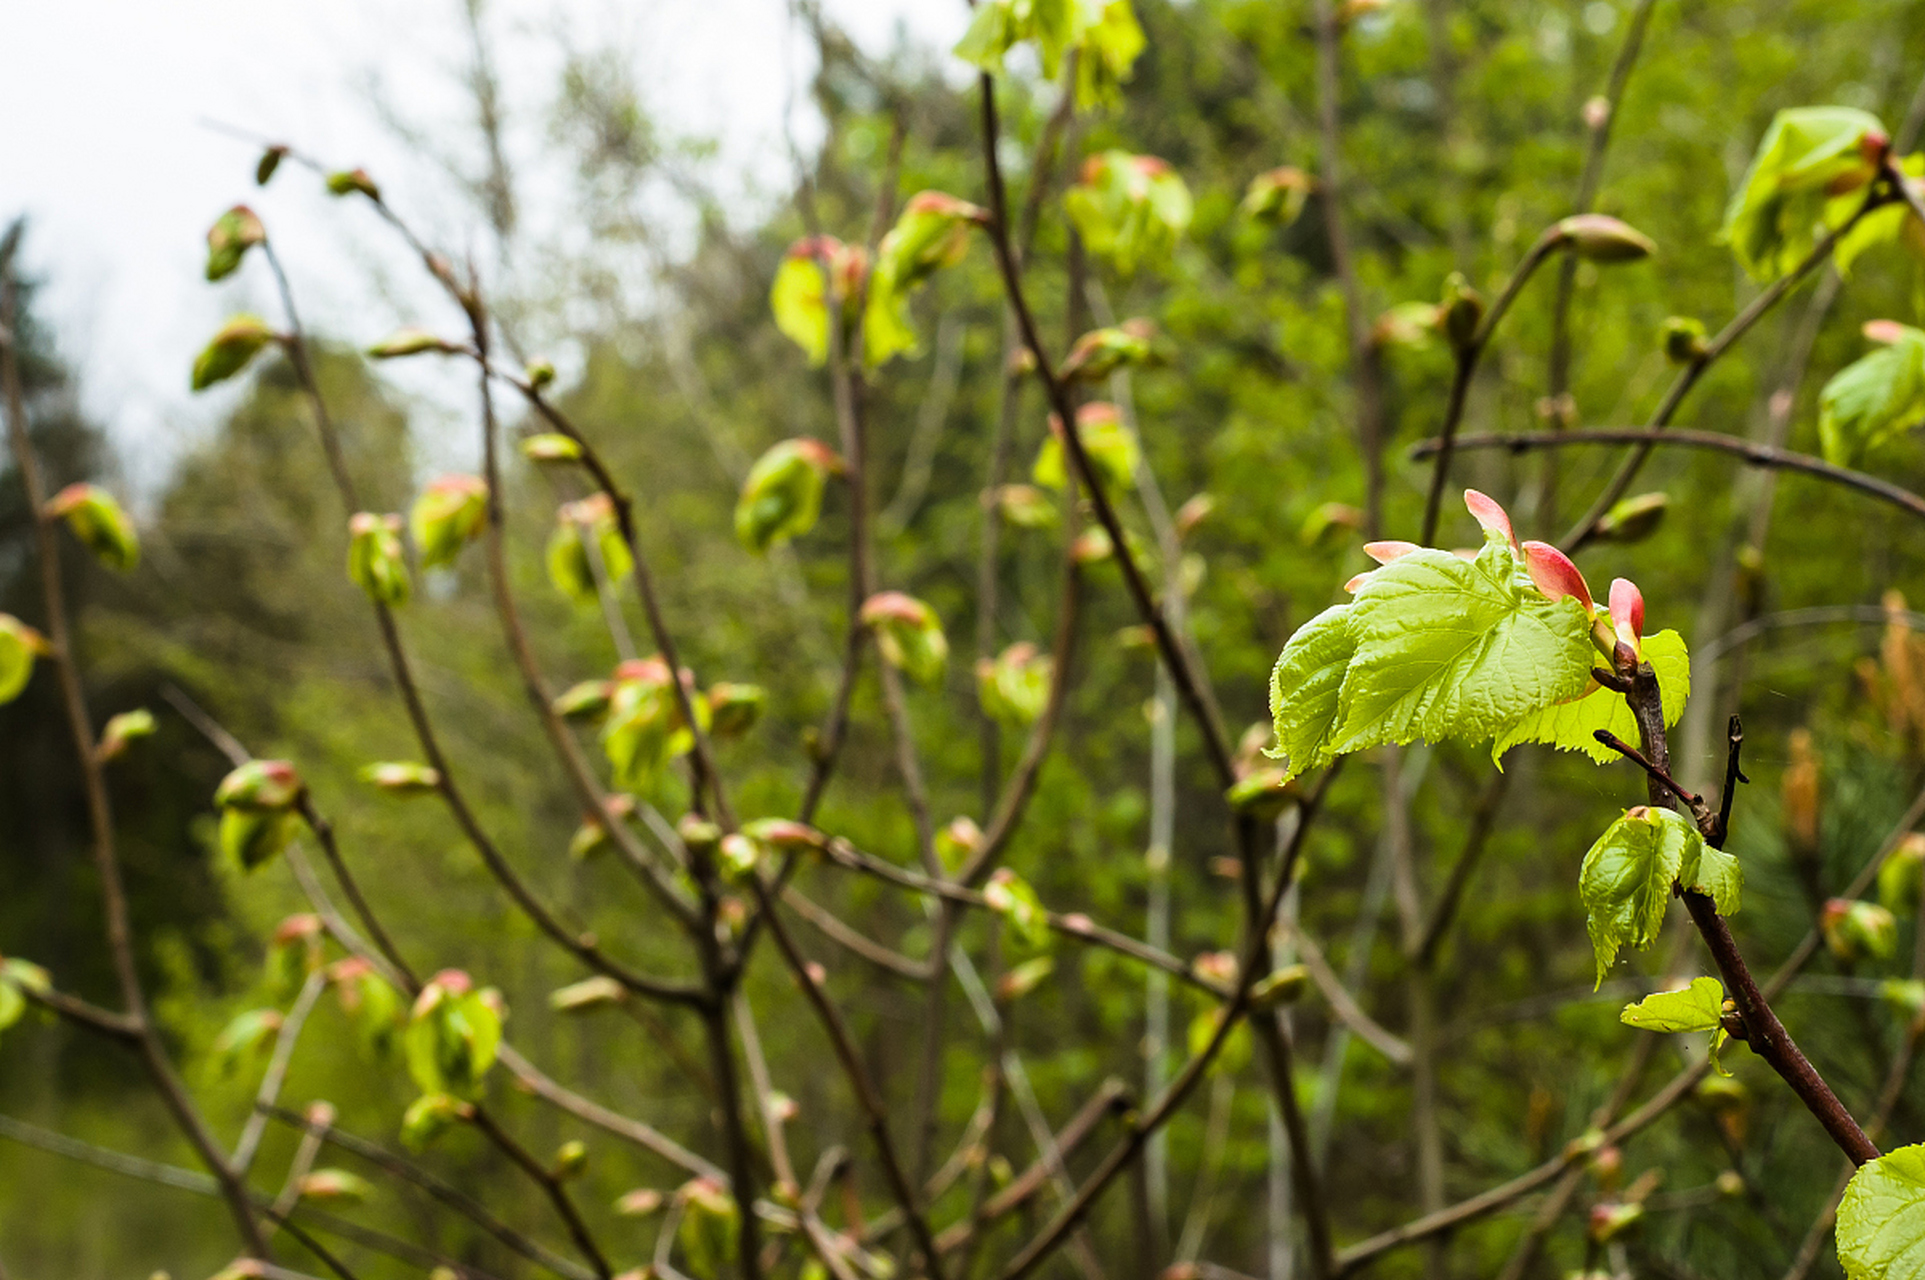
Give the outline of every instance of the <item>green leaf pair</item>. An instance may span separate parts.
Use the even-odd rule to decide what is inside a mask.
[[[351,517],[347,569],[349,577],[372,601],[392,607],[404,604],[410,596],[411,584],[400,534],[402,523],[398,515],[361,512]]]
[[[1091,157],[1085,163],[1080,182],[1065,194],[1066,210],[1091,252],[1109,259],[1120,273],[1129,277],[1142,265],[1168,258],[1193,219],[1194,205],[1187,186],[1169,164],[1157,157],[1110,150]]]
[[[404,1038],[407,1065],[414,1082],[427,1095],[441,1094],[470,1101],[479,1096],[485,1077],[496,1058],[501,1040],[503,1010],[500,995],[491,988],[475,990],[468,975],[456,969],[437,974],[423,989],[414,1006]]]
[[[1656,939],[1675,885],[1709,895],[1720,912],[1729,916],[1739,909],[1743,874],[1735,857],[1705,843],[1693,821],[1670,809],[1638,805],[1613,823],[1586,854],[1580,873],[1580,896],[1588,914],[1587,925],[1596,958],[1596,985],[1600,985],[1625,944],[1643,950]]]
[[[118,572],[129,572],[137,566],[139,559],[139,540],[131,519],[111,493],[96,484],[76,483],[65,488],[48,501],[46,509],[50,516],[63,518],[76,539],[104,565]]]
[[[1842,226],[1863,203],[1863,188],[1873,180],[1888,140],[1877,117],[1853,108],[1826,106],[1785,109],[1775,116],[1728,205],[1720,238],[1730,245],[1741,266],[1756,280],[1771,280],[1795,268],[1816,244],[1818,226],[1828,230]]]
[[[1654,993],[1622,1010],[1619,1021],[1627,1025],[1658,1032],[1710,1032],[1709,1054],[1712,1065],[1721,1075],[1730,1076],[1719,1061],[1719,1051],[1728,1037],[1722,1022],[1724,998],[1722,985],[1713,977],[1697,977],[1684,989]]]
[[[946,668],[948,645],[938,617],[929,605],[905,594],[891,591],[879,593],[866,600],[860,611],[860,621],[873,630],[883,659],[924,686],[938,684]]]
[[[760,457],[749,471],[734,511],[734,527],[738,539],[745,548],[759,555],[775,544],[810,532],[817,520],[828,475],[841,472],[843,462],[823,443],[806,437],[779,442]]]
[[[1083,450],[1107,491],[1129,490],[1134,485],[1135,473],[1140,457],[1140,447],[1135,435],[1123,421],[1117,405],[1097,400],[1080,406],[1076,412],[1076,433]],[[1060,419],[1051,415],[1049,432],[1032,467],[1032,478],[1038,486],[1059,491],[1068,483],[1068,466]]]
[[[600,602],[600,586],[590,554],[590,546],[600,558],[602,573],[611,590],[618,590],[633,570],[633,557],[619,527],[613,504],[606,494],[599,493],[561,505],[546,550],[546,562],[551,582],[576,605],[593,606]]]

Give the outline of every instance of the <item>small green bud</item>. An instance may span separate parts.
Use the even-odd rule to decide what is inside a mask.
[[[415,327],[404,327],[367,348],[366,354],[375,359],[393,359],[431,352],[459,354],[465,350],[460,344],[450,342],[426,330]]]
[[[124,754],[133,741],[153,735],[157,727],[152,713],[143,708],[115,715],[105,724],[96,751],[96,759],[104,763],[115,759]]]
[[[1555,224],[1558,241],[1586,260],[1605,263],[1631,262],[1648,257],[1656,251],[1656,245],[1651,239],[1620,220],[1603,214],[1590,213],[1570,216]]]
[[[666,1201],[661,1192],[651,1188],[639,1188],[623,1194],[614,1204],[614,1209],[617,1214],[627,1217],[648,1217],[659,1211]]]
[[[1485,304],[1481,295],[1471,287],[1462,273],[1454,272],[1446,278],[1442,299],[1438,308],[1438,323],[1454,351],[1466,350],[1474,339],[1485,312]]]
[[[1227,797],[1234,811],[1262,820],[1274,819],[1296,801],[1297,789],[1280,768],[1269,767],[1257,770],[1242,778],[1227,791]]]
[[[948,645],[935,611],[925,603],[900,592],[890,591],[871,596],[861,607],[859,620],[874,630],[879,650],[886,662],[907,674],[919,684],[932,685],[940,680],[947,663]]]
[[[740,832],[724,835],[719,844],[719,864],[724,878],[732,882],[744,881],[755,872],[761,853],[759,843]]]
[[[1596,532],[1597,539],[1630,544],[1646,538],[1660,526],[1668,507],[1668,495],[1662,492],[1652,492],[1626,498],[1617,503],[1600,519]]]
[[[344,196],[358,192],[377,202],[381,201],[378,187],[364,169],[357,168],[352,170],[338,171],[328,174],[325,181],[328,192],[336,196]]]
[[[530,387],[536,390],[540,390],[553,383],[556,377],[556,371],[552,362],[545,359],[535,359],[526,365],[524,375]]]
[[[472,1106],[444,1093],[431,1093],[418,1098],[407,1108],[402,1121],[401,1136],[404,1145],[417,1152],[423,1150],[456,1123],[473,1116]]]
[[[255,175],[257,185],[265,187],[274,175],[284,157],[288,154],[289,148],[279,143],[266,148],[257,164]]]
[[[192,370],[191,390],[201,391],[238,374],[266,344],[280,337],[259,316],[240,314],[230,318],[197,357]]]
[[[626,999],[626,992],[619,982],[605,975],[597,975],[551,992],[547,999],[551,1010],[561,1013],[580,1013],[611,1006]]]
[[[261,811],[285,810],[296,804],[305,789],[297,770],[290,762],[279,760],[252,760],[231,771],[220,783],[213,799],[217,807]]]
[[[573,461],[582,457],[582,449],[577,441],[564,434],[551,432],[531,435],[522,439],[519,446],[524,456],[532,461],[544,463]]]
[[[104,565],[119,572],[128,572],[137,566],[139,558],[139,540],[131,520],[113,495],[98,485],[78,483],[66,487],[46,503],[47,516],[64,518],[74,536]]]
[[[303,1199],[352,1203],[362,1203],[370,1197],[373,1189],[365,1180],[350,1172],[335,1168],[323,1168],[304,1176],[297,1184],[299,1194]]]
[[[711,686],[706,695],[710,713],[710,730],[715,737],[724,739],[740,737],[748,732],[759,718],[767,702],[768,692],[759,685],[733,682],[718,682]]]
[[[1283,166],[1257,174],[1250,182],[1240,206],[1244,215],[1282,227],[1289,227],[1300,216],[1316,184],[1313,176],[1294,166]]]
[[[561,1181],[576,1179],[586,1170],[588,1155],[587,1145],[580,1140],[571,1140],[562,1144],[557,1150],[550,1176]]]
[[[410,525],[423,568],[451,564],[465,545],[480,534],[486,522],[488,506],[488,490],[482,479],[469,475],[449,475],[436,480],[416,499],[410,514]]]
[[[413,762],[378,762],[364,766],[357,773],[361,780],[391,793],[406,795],[422,794],[437,790],[442,782],[440,772],[429,766]]]
[[[1052,957],[1045,955],[1030,959],[1012,968],[999,979],[996,989],[996,996],[999,1002],[1006,1003],[1022,998],[1034,990],[1053,973],[1054,965]]]
[[[206,280],[217,281],[229,275],[239,267],[248,249],[265,241],[266,235],[264,227],[257,215],[245,205],[236,205],[218,218],[207,233],[208,255],[205,271]]]
[[[398,515],[361,512],[352,517],[349,524],[350,540],[347,569],[350,579],[374,601],[391,606],[403,605],[409,597],[411,585],[400,536],[401,520]]]
[[[1253,985],[1248,998],[1250,1009],[1260,1011],[1296,1002],[1307,989],[1309,978],[1308,968],[1301,964],[1292,964],[1273,971]]]
[[[0,704],[5,704],[18,696],[28,683],[36,658],[51,655],[51,646],[39,632],[10,614],[0,613]]]
[[[684,844],[692,851],[713,851],[723,838],[721,828],[714,823],[694,813],[683,814],[678,821],[676,830]]]
[[[1706,331],[1702,322],[1692,317],[1671,316],[1666,318],[1661,325],[1661,340],[1667,359],[1678,365],[1695,364],[1707,355]]]

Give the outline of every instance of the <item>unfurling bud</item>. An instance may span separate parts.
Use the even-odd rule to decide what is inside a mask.
[[[265,187],[274,175],[284,157],[288,154],[289,148],[281,144],[275,144],[267,147],[258,161],[255,176],[258,186]]]
[[[290,762],[253,760],[229,773],[216,791],[214,802],[221,810],[218,838],[223,852],[245,870],[253,870],[281,851],[293,836],[297,820],[294,807],[306,788]]]
[[[1443,318],[1443,308],[1436,304],[1413,301],[1406,301],[1393,306],[1379,316],[1372,328],[1371,341],[1378,348],[1393,346],[1416,350],[1428,347],[1435,339]]]
[[[1887,959],[1892,955],[1896,936],[1896,919],[1890,911],[1875,903],[1834,898],[1826,903],[1821,914],[1821,928],[1826,944],[1836,957],[1848,961],[1868,957]]]
[[[679,837],[691,852],[699,853],[713,850],[719,845],[723,834],[721,828],[713,822],[695,813],[686,813],[677,821],[676,830]]]
[[[1314,177],[1294,166],[1283,166],[1257,174],[1248,185],[1239,209],[1247,216],[1268,222],[1280,227],[1288,227],[1297,220],[1316,184]]]
[[[1454,351],[1463,352],[1472,345],[1485,313],[1485,304],[1481,295],[1471,287],[1461,273],[1453,272],[1445,280],[1442,298],[1438,307],[1438,323]]]
[[[1236,813],[1262,820],[1274,820],[1294,803],[1298,793],[1294,783],[1287,781],[1283,770],[1279,768],[1263,768],[1250,773],[1231,786],[1226,793],[1229,802]]]
[[[1155,326],[1149,320],[1138,318],[1126,321],[1120,326],[1097,329],[1085,334],[1075,343],[1059,372],[1064,381],[1098,382],[1122,367],[1148,364],[1154,361]]]
[[[441,775],[436,769],[423,764],[412,762],[379,762],[366,765],[358,771],[358,778],[387,792],[404,795],[417,795],[437,790],[441,784]]]
[[[425,1094],[444,1094],[471,1099],[479,1096],[486,1075],[498,1053],[505,1010],[500,994],[493,988],[476,990],[467,972],[452,969],[439,972],[422,988],[409,1017],[404,1040],[408,1072]]]
[[[1254,984],[1248,996],[1249,1007],[1254,1011],[1260,1011],[1296,1002],[1308,988],[1309,971],[1303,964],[1293,964],[1275,970]]]
[[[1670,316],[1663,321],[1660,331],[1662,346],[1668,361],[1678,365],[1691,365],[1703,360],[1708,353],[1705,327],[1701,321],[1692,317]]]
[[[404,1112],[401,1129],[401,1140],[410,1149],[419,1153],[455,1124],[472,1116],[474,1107],[445,1093],[430,1093],[417,1098]]]
[[[967,816],[957,816],[937,832],[936,846],[941,863],[950,874],[956,874],[981,845],[984,834],[978,825]]]
[[[586,1170],[588,1155],[586,1144],[579,1140],[569,1140],[557,1149],[550,1176],[557,1181],[571,1180],[578,1177]]]
[[[626,992],[619,982],[605,975],[597,975],[551,992],[548,997],[548,1004],[552,1011],[563,1013],[580,1013],[611,1006],[625,1000]]]
[[[570,462],[582,457],[582,448],[576,440],[564,434],[551,432],[531,435],[522,439],[519,445],[522,455],[532,461],[543,463]]]
[[[1017,965],[1001,976],[997,984],[996,997],[999,1003],[1006,1004],[1029,994],[1054,972],[1054,963],[1052,957],[1046,955],[1036,957]]]
[[[1879,869],[1877,882],[1880,902],[1896,914],[1909,916],[1915,913],[1919,906],[1922,884],[1925,880],[1925,833],[1914,832],[1907,835],[1887,857]]]
[[[939,682],[946,666],[948,646],[938,618],[931,606],[900,592],[889,591],[872,596],[862,605],[858,619],[874,631],[879,649],[885,661],[924,686]]]
[[[39,632],[10,614],[0,613],[0,706],[18,697],[30,678],[35,658],[51,655],[51,646]]]
[[[659,1211],[665,1203],[665,1199],[661,1192],[651,1188],[640,1188],[626,1193],[615,1202],[614,1207],[616,1214],[627,1217],[647,1217]]]
[[[114,715],[105,725],[95,752],[95,759],[103,763],[113,760],[124,754],[133,741],[153,735],[157,727],[152,713],[143,708]]]
[[[1556,224],[1555,231],[1558,243],[1568,247],[1581,258],[1596,262],[1611,263],[1635,261],[1649,256],[1657,250],[1651,239],[1622,221],[1604,214],[1589,213],[1570,216]]]
[[[1493,499],[1476,490],[1466,489],[1463,494],[1466,508],[1487,534],[1495,533],[1501,536],[1514,548],[1518,546],[1509,516],[1503,507]]]
[[[821,832],[806,824],[787,819],[767,818],[752,821],[744,825],[743,832],[756,841],[771,848],[788,852],[821,850],[826,840]]]
[[[613,689],[612,682],[604,680],[588,680],[571,686],[553,699],[551,705],[555,713],[567,719],[593,719],[606,712]]]
[[[239,267],[248,249],[266,240],[265,230],[258,217],[246,205],[236,205],[218,218],[206,235],[209,252],[205,270],[206,280],[216,281],[226,277]]]
[[[424,329],[406,326],[367,348],[366,353],[370,358],[385,360],[405,357],[426,353],[460,354],[465,350],[461,345],[446,340]]]
[[[1608,1242],[1638,1222],[1645,1215],[1642,1206],[1634,1203],[1600,1203],[1592,1209],[1587,1230],[1592,1241],[1599,1244]]]
[[[843,471],[843,461],[823,443],[807,437],[779,442],[757,460],[746,479],[734,513],[735,534],[746,549],[759,554],[775,544],[807,533],[816,524],[827,476]]]
[[[1051,686],[1052,661],[1031,643],[1019,642],[1008,647],[996,659],[980,659],[975,668],[980,706],[995,720],[1013,727],[1035,723],[1046,706]]]
[[[1054,528],[1060,521],[1059,505],[1038,487],[1024,484],[1009,484],[989,492],[985,498],[995,503],[1005,520],[1020,528],[1031,529]]]
[[[718,864],[724,879],[733,883],[738,883],[753,875],[761,855],[761,849],[758,842],[739,832],[725,835],[720,842]]]
[[[304,1199],[354,1204],[363,1202],[371,1196],[373,1189],[366,1180],[348,1171],[336,1168],[323,1168],[312,1172],[301,1178],[296,1185],[300,1197]]]
[[[552,384],[556,377],[556,371],[552,362],[545,359],[537,359],[529,362],[525,367],[524,376],[531,389],[540,390]]]
[[[239,314],[230,318],[195,359],[190,385],[193,391],[204,390],[239,373],[266,344],[278,337],[264,319],[250,314]]]
[[[1526,570],[1539,591],[1553,602],[1566,598],[1576,598],[1583,607],[1587,618],[1594,611],[1594,602],[1585,579],[1572,561],[1555,547],[1539,541],[1527,541],[1521,545]]]
[[[410,581],[400,536],[401,520],[398,515],[362,512],[354,515],[349,522],[350,542],[348,558],[348,576],[374,601],[391,607],[405,603],[410,593]]]
[[[137,566],[139,558],[139,540],[131,520],[113,495],[98,485],[79,483],[67,486],[46,503],[47,516],[64,518],[71,532],[101,563],[118,572],[128,572]]]
[[[436,480],[416,499],[410,514],[410,525],[423,569],[452,563],[466,544],[480,534],[487,518],[488,494],[486,484],[477,477],[466,475],[449,475]]]
[[[305,788],[295,768],[290,762],[278,760],[252,760],[231,771],[220,783],[213,799],[218,807],[264,811],[283,810],[295,805]]]
[[[759,685],[735,682],[716,682],[707,692],[706,697],[710,715],[710,732],[718,739],[738,738],[747,733],[759,718],[767,702],[768,692]]]
[[[1099,401],[1080,406],[1075,413],[1077,439],[1092,468],[1107,490],[1126,489],[1134,484],[1139,449],[1135,435],[1124,423],[1116,404]],[[1032,468],[1032,478],[1037,485],[1060,491],[1068,482],[1062,423],[1053,413],[1049,420],[1049,432]]]
[[[1613,505],[1599,521],[1595,537],[1601,541],[1611,541],[1628,544],[1638,542],[1653,533],[1660,526],[1668,507],[1668,495],[1662,492],[1653,492],[1628,497]]]
[[[338,171],[328,174],[325,180],[328,193],[337,196],[344,196],[358,192],[377,202],[381,199],[378,187],[364,169],[357,168],[352,170]]]

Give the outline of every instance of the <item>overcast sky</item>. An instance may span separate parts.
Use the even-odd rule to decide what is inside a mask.
[[[372,85],[429,134],[459,122],[462,106],[452,79],[468,56],[454,0],[0,0],[8,56],[0,89],[0,222],[24,211],[32,217],[25,269],[46,282],[41,304],[83,380],[87,408],[114,433],[134,483],[148,487],[228,400],[191,397],[185,385],[192,356],[223,315],[241,305],[268,306],[258,280],[211,287],[201,279],[205,227],[227,205],[245,199],[261,210],[303,288],[310,324],[365,338],[366,313],[381,305],[369,292],[375,229],[365,213],[319,199],[307,174],[256,192],[250,179],[256,151],[205,126],[222,120],[292,141],[331,161],[367,165],[400,207],[434,206],[433,192],[409,190],[400,145],[372,108]],[[785,0],[494,0],[488,11],[508,100],[532,113],[551,98],[560,47],[610,43],[632,52],[646,107],[676,133],[714,137],[723,149],[716,168],[749,190],[772,191],[785,176],[784,105],[809,72],[808,52],[789,21]],[[866,48],[883,50],[904,30],[916,42],[953,42],[966,20],[963,0],[831,0],[828,7]]]

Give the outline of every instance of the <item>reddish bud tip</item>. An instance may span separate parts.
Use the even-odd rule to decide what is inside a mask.
[[[1573,562],[1555,547],[1543,542],[1527,541],[1522,546],[1526,567],[1535,585],[1547,598],[1553,601],[1569,597],[1578,599],[1588,614],[1594,609],[1594,603],[1586,581]]]
[[[1486,495],[1473,489],[1465,489],[1464,500],[1468,511],[1486,531],[1500,533],[1513,547],[1517,546],[1508,514],[1502,506]]]
[[[1363,548],[1366,555],[1380,564],[1388,564],[1420,549],[1418,545],[1409,541],[1388,540],[1366,543]]]
[[[1618,639],[1641,657],[1641,643],[1644,620],[1644,604],[1641,593],[1634,583],[1625,578],[1616,578],[1610,587],[1609,608]]]

